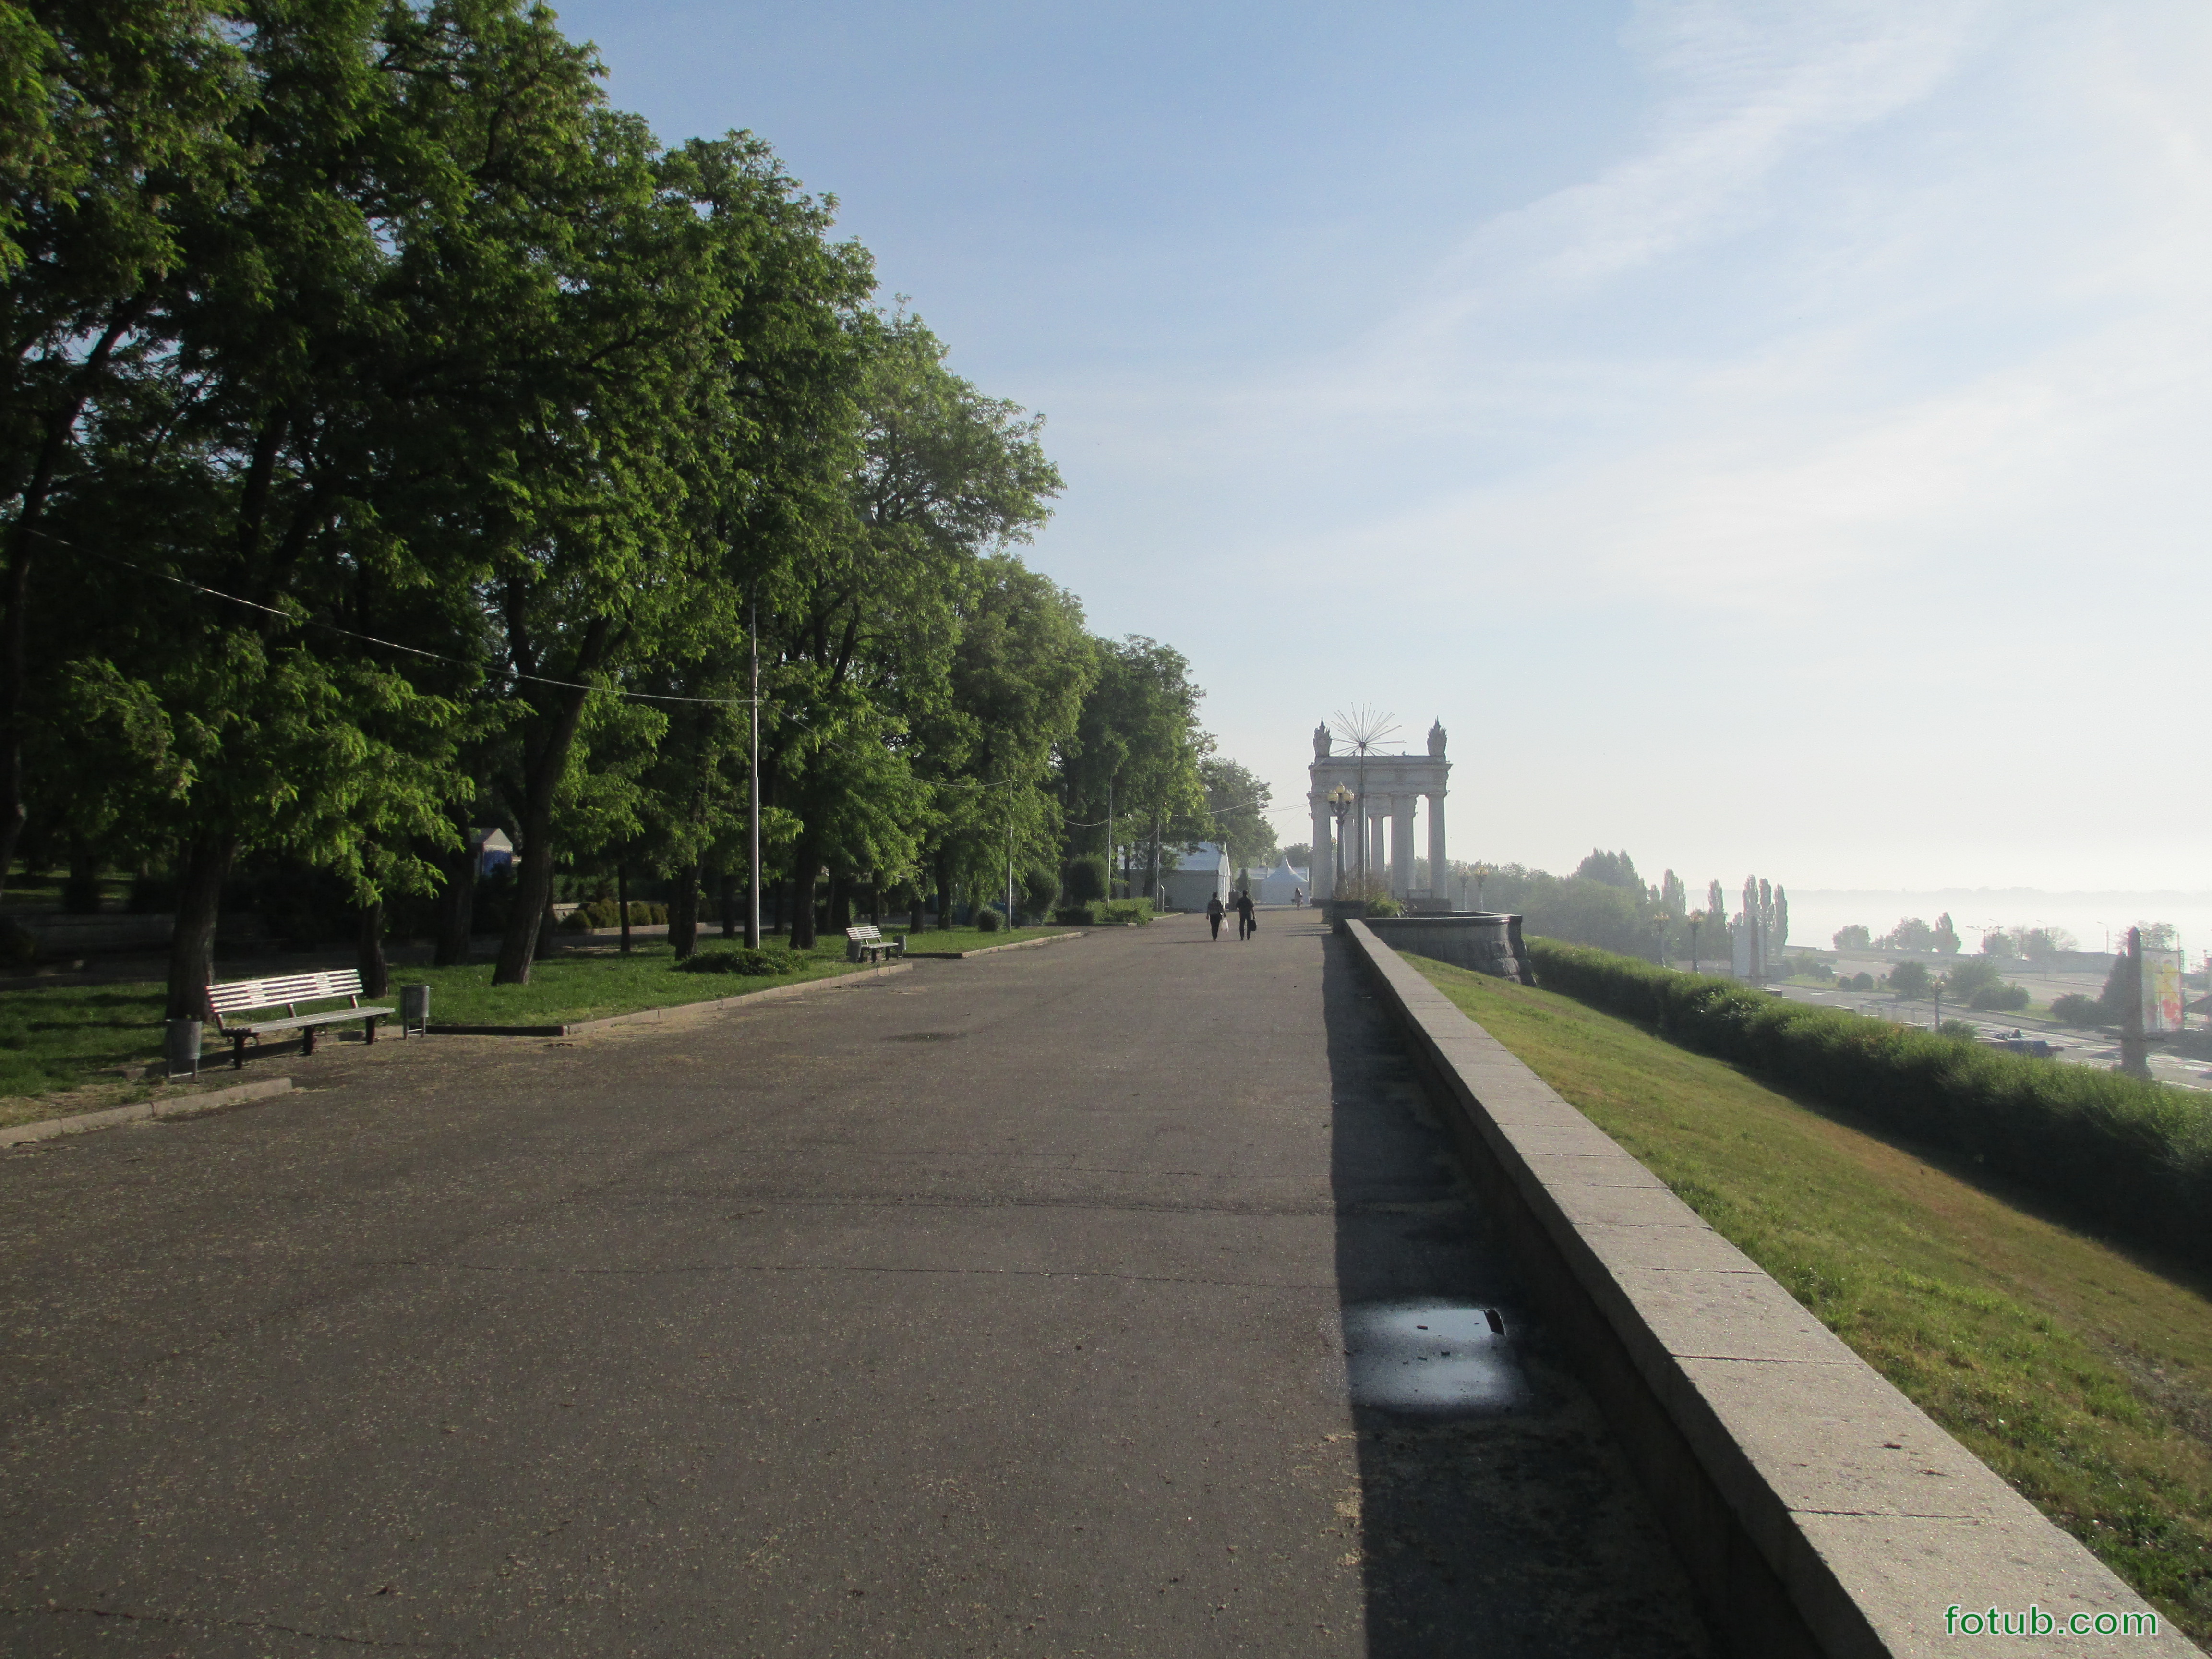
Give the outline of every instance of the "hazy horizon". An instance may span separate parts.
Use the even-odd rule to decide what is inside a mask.
[[[908,295],[982,389],[1042,411],[1068,489],[1027,558],[1081,596],[1098,631],[1153,635],[1189,655],[1222,749],[1270,781],[1284,841],[1306,839],[1305,769],[1314,722],[1352,702],[1396,710],[1411,741],[1440,716],[1453,738],[1452,854],[1569,868],[1593,843],[1848,886],[1926,890],[1928,875],[2055,889],[2196,888],[2212,779],[2150,755],[2208,677],[2177,619],[2207,609],[2212,319],[2201,300],[2212,218],[2212,10],[2172,0],[2007,7],[1989,0],[1703,0],[1644,3],[1090,8],[1062,3],[592,0],[561,8],[570,33],[601,44],[613,96],[670,140],[740,126],[759,132],[876,254],[884,295]]]

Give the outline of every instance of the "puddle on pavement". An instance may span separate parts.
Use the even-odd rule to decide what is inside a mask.
[[[1528,1399],[1528,1382],[1499,1311],[1484,1305],[1431,1301],[1403,1301],[1351,1305],[1342,1310],[1339,1323],[1346,1382],[1353,1404],[1427,1417],[1508,1411]]]

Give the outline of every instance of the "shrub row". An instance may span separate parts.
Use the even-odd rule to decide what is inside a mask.
[[[2206,1264],[2212,1260],[2212,1100],[2182,1090],[2080,1066],[2020,1056],[1847,1012],[1797,1004],[1718,977],[1687,975],[1596,950],[1534,937],[1527,940],[1540,986],[1651,1026],[1662,1036],[1920,1140],[1969,1156],[2106,1225],[2159,1243]]]
[[[1094,899],[1082,904],[1062,907],[1053,913],[1055,922],[1064,926],[1146,924],[1153,918],[1153,908],[1150,899],[1108,901]]]
[[[622,906],[616,901],[599,901],[581,905],[563,919],[560,926],[565,931],[581,932],[593,929],[619,927],[622,924]],[[631,901],[629,905],[630,926],[664,925],[670,920],[666,906],[641,901]]]
[[[707,974],[735,974],[753,976],[771,976],[794,970],[799,964],[788,951],[741,947],[699,952],[674,964],[678,971]]]

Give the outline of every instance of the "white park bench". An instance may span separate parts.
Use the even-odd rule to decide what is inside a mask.
[[[234,1068],[242,1069],[246,1046],[270,1036],[299,1031],[305,1054],[312,1054],[319,1028],[362,1019],[367,1041],[374,1043],[377,1020],[395,1013],[392,1008],[359,1006],[363,987],[358,971],[348,969],[210,984],[206,988],[207,1009],[218,1033],[232,1040]],[[299,1005],[343,997],[349,1001],[344,1008],[300,1014]],[[228,1021],[225,1017],[277,1009],[284,1010],[284,1018]]]
[[[877,927],[866,924],[844,929],[848,943],[848,960],[854,963],[873,962],[883,957],[897,957],[903,955],[904,936],[885,939]]]

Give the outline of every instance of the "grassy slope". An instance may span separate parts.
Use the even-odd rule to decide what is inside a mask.
[[[2011,1205],[1933,1160],[1790,1101],[1725,1064],[1674,1047],[1630,1024],[1561,997],[1415,957],[1408,959],[1462,1008],[1759,1264],[1925,1411],[2201,1642],[2212,1634],[2212,1309],[2203,1287]]]
[[[735,995],[846,971],[842,936],[795,958],[794,971],[774,977],[678,972],[665,939],[639,940],[632,956],[562,953],[537,963],[528,986],[494,988],[489,962],[451,968],[396,968],[393,994],[383,1000],[396,1007],[400,981],[429,983],[433,1022],[443,1024],[556,1024]],[[142,1066],[160,1056],[163,991],[157,983],[96,987],[60,986],[0,993],[0,1110],[6,1121],[24,1121],[51,1114],[27,1108],[21,1098],[73,1087],[117,1068]],[[210,1033],[207,1052],[228,1052]],[[717,939],[703,945],[702,952],[721,948]]]

